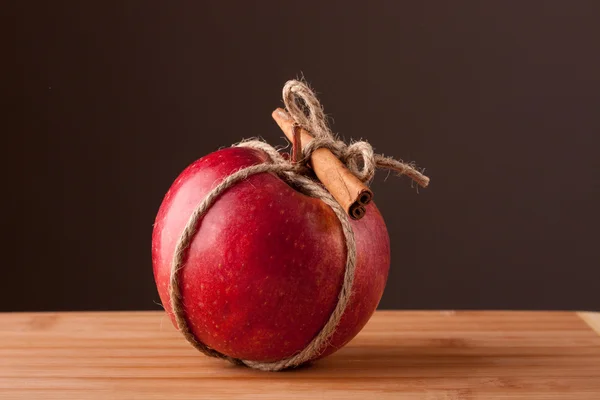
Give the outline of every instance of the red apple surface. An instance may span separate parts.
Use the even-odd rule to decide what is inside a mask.
[[[230,357],[263,362],[280,360],[291,356],[304,348],[321,330],[336,305],[344,274],[346,259],[346,248],[340,222],[331,209],[320,200],[300,193],[274,174],[263,173],[252,176],[225,191],[206,213],[189,248],[186,262],[180,275],[180,282],[186,318],[193,333],[199,341]],[[159,209],[154,226],[152,253],[154,276],[162,303],[175,325],[168,292],[171,263],[176,243],[193,210],[221,180],[237,170],[266,161],[267,157],[262,151],[248,148],[232,147],[212,153],[194,162],[181,173],[167,193]],[[368,205],[365,217],[357,221],[351,220],[356,240],[357,260],[352,296],[338,327],[320,357],[330,354],[345,345],[363,328],[378,305],[386,283],[390,260],[389,239],[384,220],[373,202]]]

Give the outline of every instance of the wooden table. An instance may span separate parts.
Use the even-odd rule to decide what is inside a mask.
[[[298,399],[500,399],[600,399],[600,314],[561,312],[428,312],[382,311],[377,313],[359,336],[336,354],[311,366],[292,371],[273,373],[255,371],[203,356],[186,343],[162,312],[84,313],[28,313],[0,314],[0,399]]]

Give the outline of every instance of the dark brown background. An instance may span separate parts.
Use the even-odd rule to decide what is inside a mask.
[[[408,181],[379,174],[373,185],[377,203],[386,219],[393,247],[391,276],[381,306],[385,308],[499,308],[600,309],[599,207],[600,203],[600,1],[418,2],[226,2],[104,1],[2,2],[3,70],[3,225],[0,310],[157,309],[150,257],[150,233],[155,213],[172,180],[192,160],[246,137],[260,135],[274,144],[283,144],[282,136],[270,118],[270,111],[281,104],[280,91],[285,81],[302,73],[318,91],[328,113],[335,118],[334,130],[348,138],[367,138],[378,151],[417,162],[429,172],[433,185],[417,194]]]

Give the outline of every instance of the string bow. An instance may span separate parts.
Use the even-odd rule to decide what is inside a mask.
[[[395,171],[399,175],[406,175],[422,187],[427,187],[430,179],[415,168],[413,164],[375,153],[371,145],[365,141],[356,141],[348,145],[341,140],[337,139],[329,127],[322,106],[314,93],[307,84],[298,80],[289,80],[283,87],[283,98],[285,106],[296,125],[311,133],[314,139],[302,147],[300,143],[300,136],[295,133],[294,147],[296,151],[294,157],[300,164],[306,164],[315,150],[323,147],[328,149],[339,158],[354,175],[364,183],[370,182],[373,178],[377,168]]]

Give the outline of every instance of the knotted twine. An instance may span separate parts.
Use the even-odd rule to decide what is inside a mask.
[[[201,352],[208,356],[224,359],[234,363],[265,371],[277,371],[298,366],[319,356],[326,347],[342,317],[351,297],[356,265],[356,245],[353,231],[347,214],[327,190],[314,180],[306,176],[308,162],[312,153],[323,146],[331,151],[363,182],[368,182],[373,178],[376,168],[385,168],[410,177],[422,186],[427,186],[428,179],[411,165],[373,152],[371,145],[364,141],[355,142],[349,145],[337,139],[328,127],[323,109],[315,94],[303,81],[291,80],[284,85],[283,98],[285,106],[296,125],[310,132],[315,139],[300,149],[300,157],[294,160],[287,160],[274,147],[260,140],[248,140],[234,145],[233,147],[247,147],[263,151],[269,157],[267,162],[238,170],[222,180],[217,186],[213,188],[194,210],[177,242],[172,261],[169,288],[169,293],[172,309],[178,328],[188,342]],[[221,353],[198,340],[190,329],[185,313],[179,279],[186,260],[187,251],[197,232],[202,218],[223,192],[238,183],[252,176],[261,173],[273,173],[304,194],[321,200],[331,208],[339,220],[345,240],[347,256],[343,284],[338,296],[338,302],[328,320],[321,330],[304,349],[282,360],[271,362],[263,362],[233,358]]]

